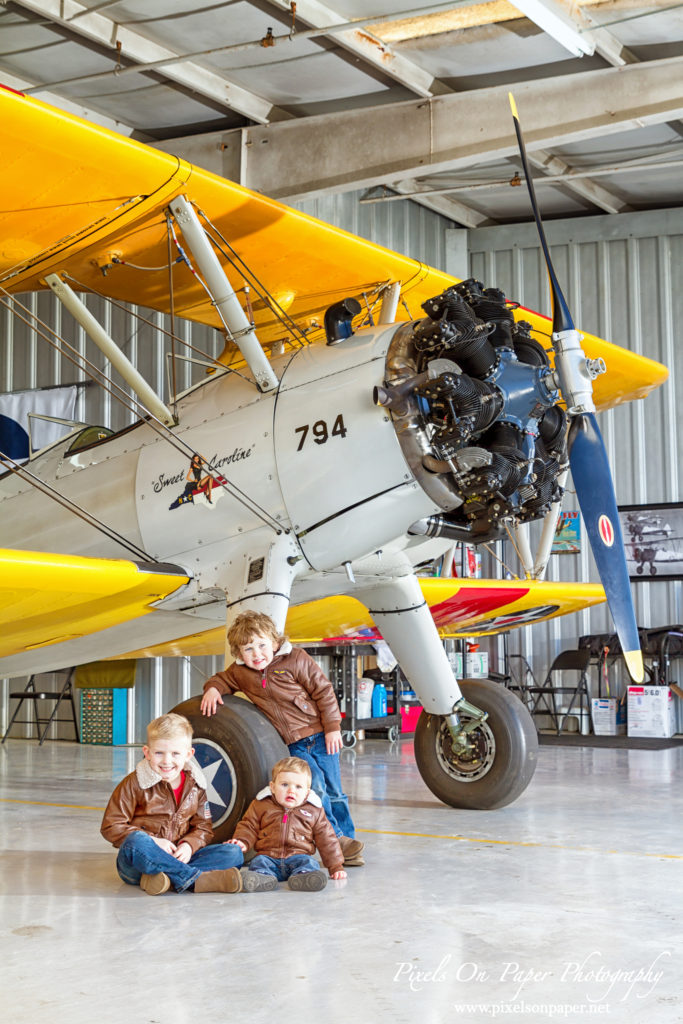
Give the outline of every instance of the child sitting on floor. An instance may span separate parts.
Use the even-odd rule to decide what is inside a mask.
[[[313,856],[317,848],[330,875],[334,880],[346,878],[341,848],[316,794],[311,791],[311,773],[308,763],[299,758],[289,757],[278,761],[272,769],[272,778],[268,789],[263,789],[251,803],[227,845],[237,845],[244,854],[253,846],[257,854],[242,871],[244,892],[275,890],[279,881],[287,881],[290,889],[302,891],[320,891],[327,883],[327,877]]]
[[[132,772],[118,784],[107,805],[101,827],[101,834],[119,850],[116,865],[121,880],[131,885],[139,885],[148,895],[160,895],[172,888],[179,892],[238,892],[243,887],[239,866],[244,862],[240,848],[223,844],[209,846],[213,833],[206,793],[206,779],[193,757],[191,724],[184,716],[170,713],[156,719],[147,726],[147,743],[143,748],[144,757]]]

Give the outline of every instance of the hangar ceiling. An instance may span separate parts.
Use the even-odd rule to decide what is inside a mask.
[[[683,204],[683,4],[660,0],[530,0],[417,4],[414,0],[226,0],[220,2],[176,0],[5,0],[0,8],[0,82],[179,155],[285,201],[348,190],[364,189],[360,202],[379,204],[413,201],[439,211],[463,227],[475,227],[529,220],[528,200],[521,184],[507,91],[515,92],[545,219],[669,207]]]

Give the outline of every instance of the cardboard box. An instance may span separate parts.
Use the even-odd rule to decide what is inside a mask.
[[[625,702],[613,698],[591,699],[591,713],[594,735],[603,736],[626,735],[626,706]]]
[[[674,709],[673,696],[668,686],[628,686],[628,700],[627,723],[629,736],[648,738],[668,738],[674,734]]]
[[[484,677],[488,676],[489,667],[488,662],[488,652],[475,652],[466,655],[466,678],[471,678]]]
[[[488,676],[489,668],[489,657],[488,652],[474,652],[466,655],[465,664],[465,673],[464,678],[480,678]],[[448,657],[455,675],[458,679],[463,678],[463,669],[462,654],[458,652],[449,654]]]

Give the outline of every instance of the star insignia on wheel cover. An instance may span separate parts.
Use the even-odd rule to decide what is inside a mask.
[[[237,789],[237,781],[233,764],[225,751],[213,741],[205,737],[195,740],[195,758],[205,775],[207,799],[214,828],[222,823],[232,811],[236,799]]]

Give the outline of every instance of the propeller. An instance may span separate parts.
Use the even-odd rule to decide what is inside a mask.
[[[529,169],[518,113],[513,96],[509,94],[516,135],[529,194],[550,281],[553,319],[552,345],[555,353],[555,368],[561,392],[571,419],[568,440],[570,465],[580,507],[595,560],[629,673],[635,682],[642,682],[644,675],[643,662],[614,488],[604,443],[597,423],[592,393],[592,380],[606,369],[603,360],[588,360],[581,347],[581,335],[576,329],[553,267]]]

